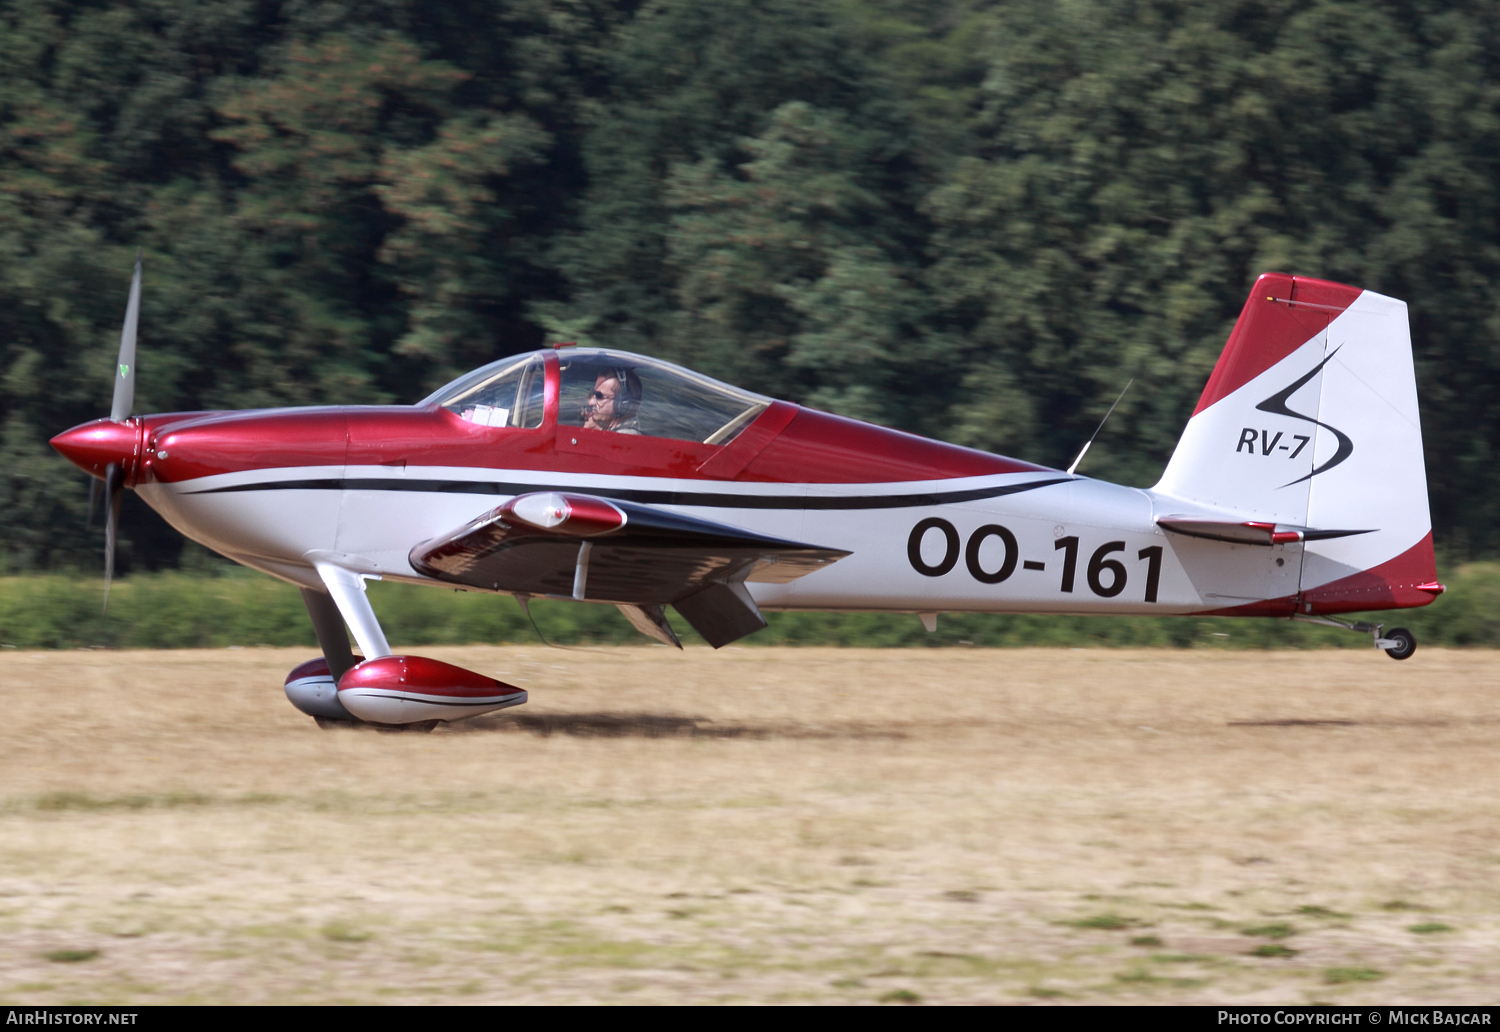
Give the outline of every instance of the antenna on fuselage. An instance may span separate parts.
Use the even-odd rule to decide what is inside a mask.
[[[1108,419],[1123,398],[1125,394],[1133,383],[1132,377],[1122,390],[1096,429],[1066,471],[1069,475],[1073,475],[1095,439],[1102,430]]]

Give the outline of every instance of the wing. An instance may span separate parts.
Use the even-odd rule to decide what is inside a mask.
[[[449,534],[417,545],[409,555],[414,569],[439,580],[510,593],[559,596],[643,609],[671,605],[717,648],[766,625],[743,583],[747,580],[787,583],[836,561],[851,553],[773,538],[644,505],[573,493],[540,492],[518,496]]]

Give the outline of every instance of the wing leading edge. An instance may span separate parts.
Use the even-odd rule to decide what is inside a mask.
[[[515,594],[546,595],[617,604],[636,627],[664,642],[671,636],[659,608],[670,604],[716,649],[766,625],[743,583],[749,581],[787,583],[836,561],[851,553],[773,538],[641,504],[571,493],[541,492],[518,496],[449,534],[419,544],[410,551],[413,568],[442,581]]]

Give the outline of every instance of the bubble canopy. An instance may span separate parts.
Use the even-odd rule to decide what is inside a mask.
[[[559,425],[718,445],[727,444],[770,404],[770,400],[661,360],[615,350],[572,348],[511,356],[465,374],[422,401],[422,405],[440,405],[464,419],[484,426],[535,429],[550,415]],[[556,391],[545,390],[548,376],[559,377]],[[555,412],[547,412],[549,395],[557,399]],[[556,355],[555,373],[548,369],[549,355]]]

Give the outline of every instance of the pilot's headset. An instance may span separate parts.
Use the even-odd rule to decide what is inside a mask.
[[[619,385],[614,405],[616,417],[623,421],[637,418],[643,396],[643,385],[637,373],[628,367],[615,367],[608,370],[608,374],[614,378]]]

